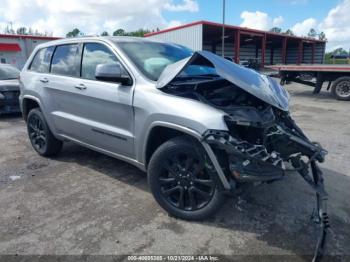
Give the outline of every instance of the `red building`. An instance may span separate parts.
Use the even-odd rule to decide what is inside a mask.
[[[19,69],[21,69],[33,50],[38,44],[53,40],[60,39],[56,37],[39,36],[25,35],[20,35],[0,34],[0,63],[4,63],[11,64],[15,66]]]
[[[250,59],[257,59],[259,63],[267,65],[278,64],[323,63],[326,43],[325,41],[302,37],[292,36],[284,34],[258,30],[242,27],[229,25],[225,25],[225,40],[224,55],[238,63]],[[180,44],[188,47],[194,50],[204,50],[211,51],[219,55],[222,55],[222,24],[206,21],[198,21],[180,26],[146,34],[145,37],[163,40]]]

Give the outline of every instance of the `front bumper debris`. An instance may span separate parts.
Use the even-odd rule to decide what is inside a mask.
[[[284,176],[286,169],[284,163],[286,161],[290,162],[293,167],[310,186],[315,191],[316,197],[316,206],[312,215],[314,222],[318,224],[319,230],[319,235],[312,262],[320,261],[325,251],[326,238],[330,226],[326,203],[328,198],[328,194],[325,190],[322,172],[315,161],[323,162],[327,152],[320,145],[311,142],[305,137],[295,135],[287,130],[280,126],[276,125],[274,130],[267,135],[273,137],[273,141],[282,141],[283,144],[279,149],[283,147],[290,147],[300,153],[295,153],[285,156],[289,151],[279,153],[280,150],[273,151],[269,150],[263,145],[255,145],[231,136],[229,132],[214,130],[209,130],[204,133],[202,139],[214,149],[221,166],[229,183],[234,185],[238,182],[252,182],[256,181],[265,182],[269,182],[280,179]],[[226,161],[220,160],[221,156],[220,151],[225,153]],[[306,162],[305,157],[309,159]]]
[[[268,153],[264,145],[254,145],[244,141],[239,140],[231,136],[227,132],[212,130],[208,130],[203,136],[203,140],[204,140],[215,148],[225,151],[228,156],[230,173],[234,176],[237,182],[268,181],[274,180],[282,178],[284,174],[283,166],[283,161],[277,152]]]

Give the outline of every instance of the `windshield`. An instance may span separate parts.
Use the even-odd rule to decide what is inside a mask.
[[[163,43],[143,41],[137,42],[119,42],[115,42],[125,53],[132,61],[139,70],[147,77],[152,80],[157,81],[159,77],[165,68],[167,66],[183,59],[189,57],[193,54],[193,51],[185,47],[178,45],[170,43]],[[201,66],[197,66],[193,65],[186,69],[182,74],[184,76],[198,75],[215,74],[215,69],[211,67]]]
[[[17,69],[11,66],[7,65],[0,65],[0,80],[17,79],[19,75],[20,71]]]

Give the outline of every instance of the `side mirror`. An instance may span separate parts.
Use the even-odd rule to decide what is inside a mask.
[[[116,82],[120,83],[124,85],[129,85],[131,84],[131,80],[130,76],[124,73],[122,67],[119,63],[114,63],[116,64],[99,64],[96,66],[95,73],[95,78],[98,80],[112,82]]]

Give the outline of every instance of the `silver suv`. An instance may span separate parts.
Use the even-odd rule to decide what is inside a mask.
[[[227,195],[244,182],[270,182],[281,179],[285,173],[285,161],[289,163],[317,191],[319,211],[323,208],[323,180],[316,162],[322,162],[326,153],[319,145],[310,141],[292,119],[288,111],[289,94],[272,79],[206,51],[194,52],[179,45],[137,38],[119,37],[94,37],[90,38],[68,39],[49,42],[37,47],[25,65],[20,75],[20,103],[32,146],[41,156],[52,156],[61,150],[63,141],[71,141],[100,152],[126,161],[147,172],[150,189],[158,203],[171,215],[185,219],[203,219],[218,210]],[[313,177],[309,172],[310,164]]]

